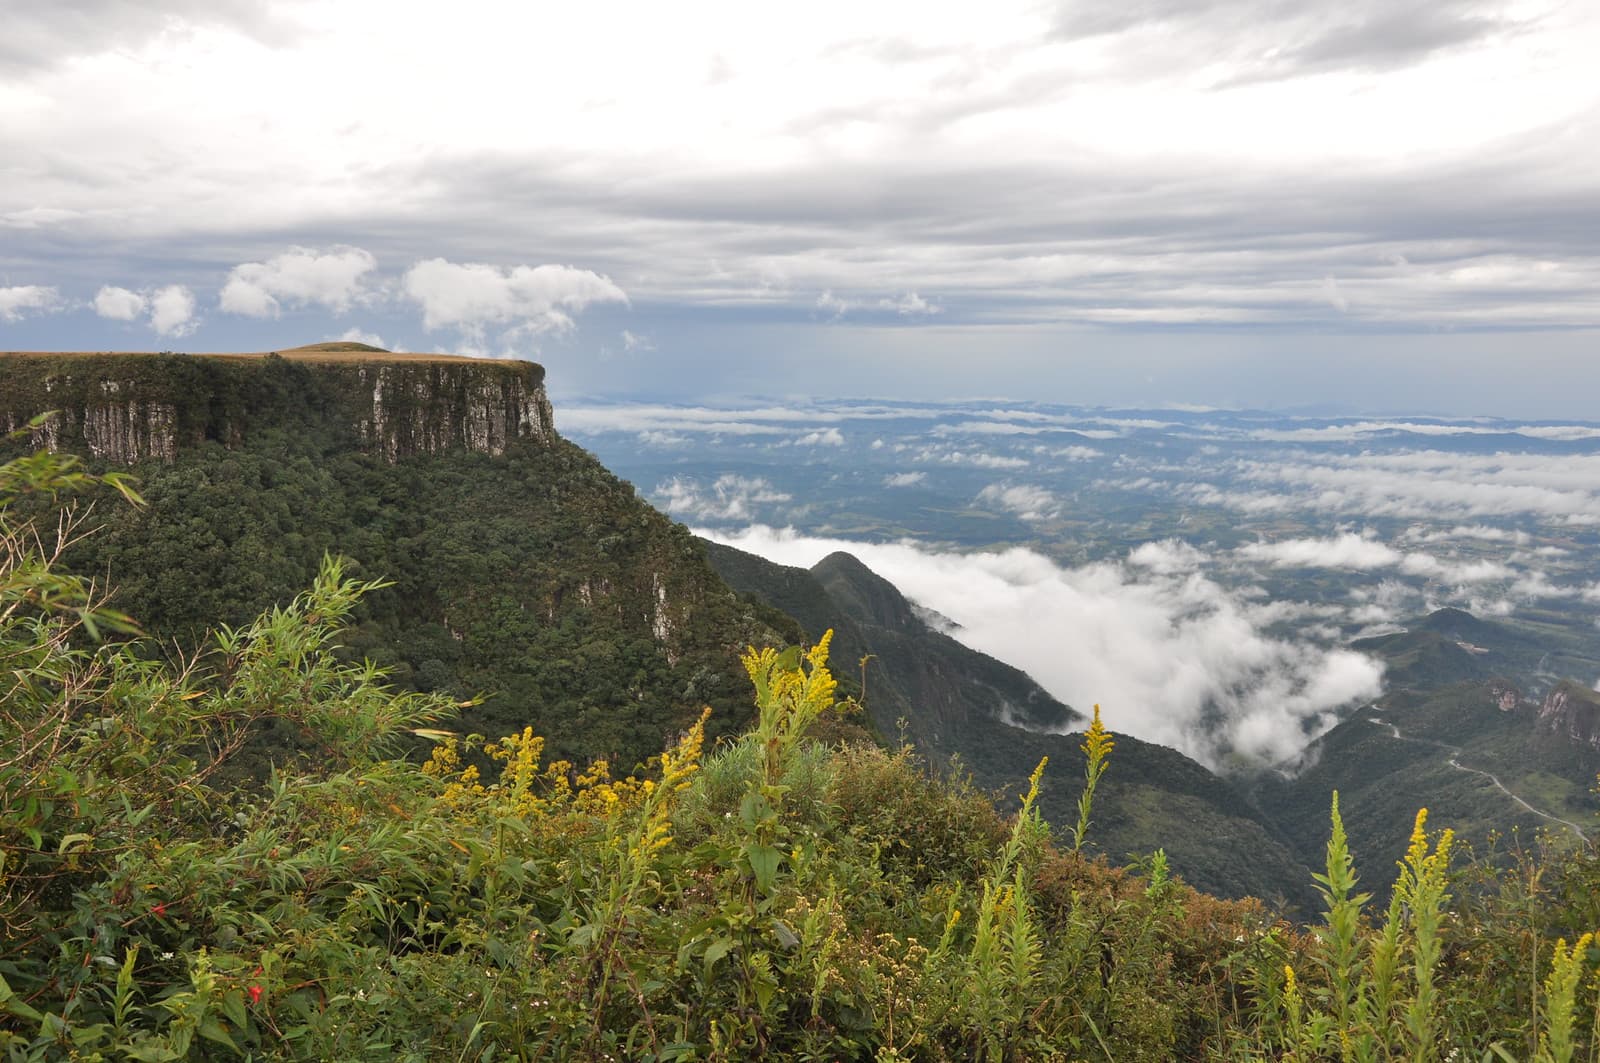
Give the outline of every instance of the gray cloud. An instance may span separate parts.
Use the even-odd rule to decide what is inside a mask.
[[[1128,34],[1141,40],[1154,35],[1182,40],[1186,48],[1234,61],[1241,68],[1230,81],[1297,76],[1334,70],[1386,70],[1419,62],[1440,51],[1507,32],[1517,24],[1502,12],[1508,5],[1462,0],[1355,0],[1335,5],[1306,0],[1139,0],[1111,5],[1090,0],[1066,0],[1056,8],[1055,31],[1066,39]]]
[[[294,7],[187,2],[141,5],[106,1],[22,6],[7,22],[6,46],[53,58],[120,46],[115,96],[93,64],[65,64],[42,77],[26,120],[0,126],[0,274],[49,283],[83,306],[108,275],[142,291],[173,278],[212,305],[226,271],[241,261],[264,265],[286,245],[326,248],[355,241],[385,263],[564,263],[606,279],[629,298],[598,310],[609,336],[649,337],[657,356],[636,375],[596,370],[591,346],[572,343],[567,371],[589,390],[686,381],[699,369],[746,386],[804,387],[797,359],[750,359],[750,351],[815,351],[814,329],[829,327],[829,349],[813,359],[860,362],[868,386],[1022,393],[1052,368],[1061,399],[1115,375],[1090,401],[1124,401],[1141,385],[1157,400],[1254,402],[1264,374],[1287,377],[1268,397],[1289,402],[1318,364],[1405,349],[1414,368],[1435,348],[1470,352],[1474,370],[1493,368],[1480,337],[1538,331],[1546,365],[1570,365],[1571,330],[1600,329],[1600,249],[1593,238],[1596,107],[1581,86],[1596,20],[1580,4],[1514,16],[1496,5],[1255,0],[1062,7],[1058,37],[1037,6],[904,29],[869,12],[823,13],[786,49],[807,81],[775,79],[727,26],[681,53],[694,81],[666,93],[609,66],[609,47],[530,89],[528,67],[487,62],[438,40],[417,12],[397,7],[377,35],[335,6],[281,59],[224,35],[248,70],[221,78],[209,35],[183,36],[204,22],[268,40]],[[348,76],[313,94],[278,72],[359,52],[374,69],[405,62],[418,42],[434,43],[452,75],[371,95]],[[531,315],[458,326],[477,349],[494,345],[472,329],[538,331],[541,351],[560,348],[560,305]],[[1229,382],[1181,366],[1206,342],[1257,353]],[[461,11],[462,39],[501,47],[514,6]],[[523,90],[573,127],[519,121]],[[249,334],[251,322],[212,315],[202,335]],[[236,289],[234,305],[270,312],[272,291]],[[450,315],[436,292],[417,305],[435,323]],[[396,301],[369,327],[398,336]],[[1249,80],[1319,72],[1288,89]],[[1279,370],[1293,344],[1319,351]],[[1482,85],[1505,86],[1488,106]]]
[[[153,38],[215,28],[227,29],[272,46],[290,43],[300,35],[301,29],[280,11],[257,0],[52,0],[48,3],[29,3],[24,0],[8,0],[0,5],[0,20],[7,28],[0,35],[0,77],[46,69],[74,57],[114,50],[136,50]]]

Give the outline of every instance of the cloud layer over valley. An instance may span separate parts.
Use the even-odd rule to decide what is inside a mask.
[[[1278,618],[1272,607],[1254,604],[1198,573],[1142,561],[1104,562],[1068,569],[1027,548],[960,554],[931,550],[912,543],[865,543],[814,537],[757,525],[735,533],[706,533],[723,542],[786,564],[809,566],[835,550],[849,551],[913,599],[960,625],[950,633],[967,644],[1022,668],[1058,698],[1080,709],[1100,703],[1110,727],[1179,749],[1214,767],[1292,762],[1309,740],[1337,722],[1339,711],[1379,695],[1382,667],[1364,654],[1266,634],[1264,623]]]

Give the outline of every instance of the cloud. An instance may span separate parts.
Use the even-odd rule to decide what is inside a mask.
[[[336,337],[337,341],[362,343],[377,348],[388,350],[389,346],[383,337],[374,332],[365,331],[357,327],[350,327]]]
[[[196,319],[197,300],[189,288],[182,285],[168,285],[154,290],[134,291],[123,287],[106,285],[98,290],[92,304],[95,314],[106,319],[132,322],[144,317],[147,325],[159,335],[166,337],[181,337],[191,334],[198,326]]]
[[[564,331],[574,327],[572,315],[598,303],[628,303],[628,295],[609,278],[594,272],[565,265],[516,266],[508,270],[484,263],[454,263],[439,257],[416,262],[402,280],[405,294],[423,309],[423,326],[430,330],[453,326],[470,335],[480,334],[486,326],[509,326],[514,333]]]
[[[824,429],[819,429],[808,432],[796,438],[793,442],[795,446],[843,446],[846,441],[837,427],[829,427]]]
[[[368,252],[356,247],[339,247],[327,252],[301,247],[295,247],[264,262],[243,263],[233,268],[221,292],[219,304],[223,311],[258,318],[277,318],[285,305],[294,308],[318,307],[338,313],[346,312],[362,294],[363,277],[376,268],[376,259]]]
[[[1393,69],[1419,63],[1440,52],[1494,37],[1517,25],[1496,10],[1497,5],[1469,0],[1352,0],[1335,9],[1304,0],[1206,0],[1195,4],[1176,0],[1146,0],[1120,5],[1093,4],[1080,0],[1061,0],[1057,7],[1056,32],[1070,39],[1105,37],[1127,38],[1122,46],[1161,49],[1166,40],[1182,40],[1191,48],[1200,48],[1222,68],[1233,71],[1230,81],[1289,78],[1336,71],[1371,71]]]
[[[1342,293],[1335,278],[1330,275],[1323,278],[1323,296],[1328,303],[1342,314],[1348,313],[1350,308],[1348,300]]]
[[[886,487],[909,487],[923,483],[926,478],[926,473],[921,471],[912,471],[885,475],[883,482]]]
[[[967,450],[940,444],[914,449],[907,448],[908,455],[913,461],[972,466],[978,468],[1015,470],[1029,467],[1030,461],[1024,458],[994,454],[983,451]]]
[[[878,306],[883,309],[892,310],[903,316],[926,316],[941,313],[943,308],[926,300],[913,290],[895,298],[886,298],[879,301]]]
[[[1314,567],[1360,571],[1393,568],[1406,574],[1458,585],[1511,579],[1515,574],[1511,568],[1499,562],[1487,560],[1460,562],[1444,560],[1430,554],[1403,552],[1379,541],[1370,535],[1346,532],[1325,538],[1303,538],[1248,544],[1235,550],[1238,557],[1269,564],[1279,568]]]
[[[180,285],[170,285],[154,291],[149,298],[149,324],[160,335],[170,337],[180,337],[193,332],[198,323],[194,320],[197,303],[194,295],[187,287]]]
[[[836,296],[830,288],[822,292],[816,299],[815,306],[836,321],[856,304],[850,301]]]
[[[1129,552],[1128,560],[1131,565],[1165,576],[1177,575],[1198,570],[1207,560],[1206,555],[1190,544],[1178,539],[1170,538],[1142,544]]]
[[[1388,517],[1421,520],[1464,520],[1524,515],[1579,526],[1600,524],[1600,454],[1550,455],[1506,452],[1489,455],[1428,450],[1332,455],[1290,454],[1277,461],[1238,460],[1228,468],[1233,483],[1223,487],[1208,481],[1174,482],[1168,487],[1181,498],[1256,515],[1300,511],[1367,518]]]
[[[1334,537],[1318,539],[1305,538],[1247,544],[1236,551],[1239,556],[1250,560],[1266,562],[1277,567],[1316,567],[1348,569],[1360,571],[1397,566],[1405,558],[1402,553],[1370,537],[1347,532]]]
[[[32,313],[48,313],[61,307],[60,293],[54,287],[34,285],[0,287],[0,321],[15,322]]]
[[[1027,521],[1037,521],[1053,519],[1060,514],[1060,500],[1049,490],[1032,485],[1022,484],[999,483],[986,486],[978,494],[977,501],[1010,512]]]
[[[143,295],[125,288],[114,286],[103,286],[98,291],[93,302],[94,311],[101,317],[115,320],[134,321],[144,313],[147,301]]]
[[[180,37],[200,29],[226,29],[270,45],[288,44],[298,35],[297,27],[279,11],[256,0],[156,0],[131,4],[120,0],[57,0],[53,3],[30,6],[25,16],[19,11],[8,14],[6,34],[0,36],[0,75],[39,71],[63,63],[69,58],[92,55],[111,49],[134,51],[150,40],[166,36]]]
[[[637,334],[629,330],[624,329],[621,333],[621,337],[625,351],[650,351],[655,350],[655,346],[648,336],[641,334]]]
[[[1381,664],[1361,654],[1266,636],[1246,600],[1209,579],[1190,571],[1159,572],[1143,565],[1107,562],[1066,569],[1029,549],[959,554],[933,551],[911,543],[870,544],[803,536],[754,526],[734,535],[707,533],[711,537],[786,564],[811,565],[833,550],[848,550],[921,605],[948,616],[961,626],[952,633],[965,643],[1023,669],[1057,697],[1077,707],[1101,703],[1111,729],[1175,747],[1216,768],[1238,758],[1263,765],[1297,757],[1311,738],[1333,725],[1345,710],[1381,693]]]
[[[657,485],[652,499],[672,514],[691,519],[739,522],[749,521],[755,518],[760,508],[791,501],[792,495],[778,490],[765,478],[723,474],[707,488],[691,477],[674,477]]]

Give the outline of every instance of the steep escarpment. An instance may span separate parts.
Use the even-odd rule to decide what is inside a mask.
[[[387,666],[402,686],[486,699],[465,713],[464,730],[494,735],[529,726],[548,738],[551,756],[609,755],[623,769],[659,750],[710,704],[717,733],[742,729],[752,710],[737,651],[773,637],[770,626],[716,577],[690,534],[637,498],[632,488],[555,432],[540,367],[532,364],[380,355],[345,359],[15,355],[0,357],[0,427],[24,425],[43,410],[60,411],[28,438],[0,446],[46,445],[81,454],[95,467],[131,467],[147,506],[101,505],[95,516],[104,526],[74,549],[69,563],[80,572],[116,572],[115,603],[154,636],[192,646],[217,625],[237,625],[305,589],[326,553],[350,557],[357,575],[387,583],[367,596],[349,638],[353,652]]]
[[[1559,683],[1547,693],[1538,710],[1538,731],[1542,734],[1558,737],[1580,748],[1600,753],[1600,693],[1568,680]]]
[[[342,430],[351,444],[395,462],[404,456],[458,449],[498,455],[518,441],[548,442],[556,436],[551,408],[543,385],[544,369],[534,363],[381,354],[361,359],[317,360],[312,353],[289,358],[270,353],[257,358],[234,356],[5,354],[5,392],[0,397],[0,430],[13,431],[43,413],[49,417],[34,433],[36,446],[85,451],[93,457],[124,466],[153,459],[172,462],[179,451],[211,440],[232,448],[256,430],[286,423],[319,422],[324,429]],[[290,399],[308,397],[316,401],[291,406]]]

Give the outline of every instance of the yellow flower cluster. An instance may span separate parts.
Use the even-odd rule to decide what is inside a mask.
[[[826,665],[833,633],[830,628],[804,656],[808,668],[782,664],[780,652],[770,647],[760,649],[748,648],[741,660],[756,689],[758,705],[782,705],[788,708],[784,722],[797,733],[821,712],[833,706],[837,682]]]
[[[1100,706],[1097,702],[1093,708],[1093,716],[1091,725],[1080,748],[1089,758],[1092,764],[1099,764],[1112,752],[1114,745],[1111,733],[1106,729],[1101,720]]]
[[[653,780],[630,777],[613,781],[607,760],[596,760],[583,772],[575,772],[571,762],[559,759],[541,767],[545,741],[528,728],[486,745],[483,750],[502,765],[499,781],[490,786],[483,785],[476,765],[463,766],[459,740],[452,735],[439,742],[421,771],[446,783],[439,801],[461,814],[488,813],[534,820],[568,808],[581,813],[609,815],[644,804],[657,785]]]
[[[1409,871],[1409,885],[1413,891],[1434,887],[1442,889],[1447,872],[1453,840],[1453,830],[1448,828],[1442,831],[1432,854],[1428,852],[1429,846],[1426,829],[1428,810],[1422,807],[1417,812],[1406,855],[1400,865],[1404,871]]]

